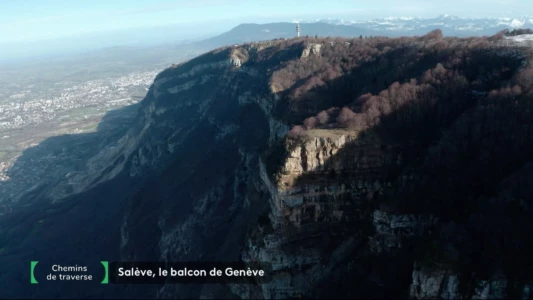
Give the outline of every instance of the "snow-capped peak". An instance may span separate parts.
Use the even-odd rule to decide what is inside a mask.
[[[439,19],[456,20],[461,18],[454,16],[446,14],[443,14],[437,17]]]
[[[521,21],[516,19],[513,19],[509,25],[514,28],[520,28],[524,26],[525,25],[525,21]]]
[[[408,21],[416,19],[413,17],[394,17],[390,16],[392,17],[387,17],[382,20],[391,21],[397,20]]]

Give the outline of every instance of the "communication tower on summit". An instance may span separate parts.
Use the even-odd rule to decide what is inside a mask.
[[[300,27],[299,22],[296,27],[297,37],[300,37]]]

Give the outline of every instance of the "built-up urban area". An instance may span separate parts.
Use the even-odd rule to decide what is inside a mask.
[[[30,187],[34,186],[47,177],[52,177],[54,171],[66,172],[69,167],[74,167],[75,161],[69,160],[69,156],[76,156],[88,151],[93,145],[77,145],[74,150],[72,144],[56,145],[52,143],[41,143],[48,138],[56,136],[70,136],[70,140],[74,140],[76,134],[98,131],[101,120],[110,111],[132,105],[143,99],[158,70],[133,72],[126,75],[82,81],[73,76],[70,80],[50,81],[41,79],[33,81],[12,79],[9,83],[4,76],[0,86],[0,215],[11,210],[9,203],[14,201]],[[124,117],[132,119],[134,115],[131,110]],[[124,126],[124,120],[115,127]],[[39,155],[29,155],[38,150]],[[25,155],[29,157],[21,159]]]

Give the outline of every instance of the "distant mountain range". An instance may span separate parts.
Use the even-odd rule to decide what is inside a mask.
[[[474,36],[491,35],[497,32],[505,29],[524,28],[533,28],[533,16],[516,18],[464,18],[448,15],[442,15],[432,18],[400,17],[394,17],[362,21],[355,20],[355,21],[336,19],[325,19],[310,21],[293,21],[293,23],[302,23],[302,28],[308,24],[324,23],[335,25],[343,25],[356,28],[375,31],[383,35],[391,36],[412,35],[416,35],[423,34],[431,30],[438,28],[442,29],[445,35],[462,36]]]
[[[210,49],[226,45],[279,38],[290,38],[296,36],[296,23],[300,23],[302,36],[337,36],[348,37],[369,36],[388,36],[392,37],[403,36],[422,35],[434,29],[441,29],[444,35],[461,37],[470,36],[491,36],[504,29],[527,28],[533,28],[533,17],[509,18],[463,18],[447,15],[441,15],[434,18],[395,17],[362,21],[354,21],[335,19],[305,20],[296,20],[292,22],[286,22],[262,24],[242,24],[220,35],[197,42],[191,43],[201,49]]]

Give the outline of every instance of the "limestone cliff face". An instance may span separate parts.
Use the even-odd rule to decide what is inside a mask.
[[[438,219],[431,215],[399,214],[390,213],[380,210],[373,211],[373,224],[376,230],[375,235],[369,238],[369,245],[371,250],[379,253],[389,251],[392,249],[402,248],[405,241],[414,236],[422,236],[429,231],[437,224]]]
[[[310,56],[311,55],[320,55],[320,51],[322,46],[322,44],[310,44],[305,47],[302,53],[301,58],[306,58]]]
[[[246,76],[257,77],[259,72],[251,68],[239,68],[249,57],[246,48],[227,48],[209,56],[205,63],[190,62],[172,67],[157,76],[149,90],[132,128],[119,140],[88,160],[87,169],[70,179],[69,185],[73,188],[70,194],[79,193],[90,189],[103,182],[111,180],[127,167],[131,177],[138,177],[147,170],[155,170],[160,169],[188,135],[198,126],[203,126],[203,119],[217,128],[219,139],[230,133],[237,133],[238,124],[227,122],[220,122],[212,115],[208,115],[212,104],[221,95],[214,92],[195,94],[197,90],[212,91],[223,90],[224,96],[233,96],[238,99],[235,89],[227,90],[228,85],[235,87],[239,85],[238,78]],[[242,106],[249,104],[261,107],[266,117],[272,107],[272,95],[262,95],[248,102],[246,95],[238,95]],[[286,125],[278,124],[274,121],[268,121],[276,124],[269,124],[278,136],[286,132]],[[173,96],[180,100],[169,101]],[[269,107],[265,107],[264,103],[271,103]]]
[[[270,216],[274,230],[288,225],[298,228],[310,223],[316,223],[320,221],[340,221],[351,218],[350,211],[345,216],[343,207],[346,201],[343,196],[349,195],[356,198],[355,202],[371,199],[375,193],[379,193],[384,182],[380,170],[394,163],[394,156],[382,150],[379,141],[373,138],[361,139],[349,132],[332,134],[328,131],[316,131],[317,136],[311,136],[292,150],[284,164],[280,178],[275,182],[276,188],[273,193],[270,203],[272,208]],[[343,177],[353,177],[357,178],[356,182],[341,179]]]
[[[433,298],[456,299],[460,298],[459,281],[457,274],[444,270],[431,270],[415,266],[413,273],[413,281],[410,290],[410,296],[414,298],[421,299]],[[501,298],[502,294],[500,297],[492,297],[495,298]]]
[[[277,99],[269,89],[263,69],[246,65],[250,51],[261,51],[251,47],[231,47],[212,53],[205,64],[194,62],[166,70],[157,77],[143,106],[139,123],[124,139],[117,153],[129,158],[114,165],[108,176],[125,171],[134,181],[147,177],[158,178],[133,197],[122,224],[121,251],[123,260],[195,261],[199,260],[218,261],[239,261],[245,234],[258,215],[264,212],[268,206],[267,191],[260,173],[260,155],[287,133],[288,126],[275,118],[273,112]],[[217,297],[231,292],[226,288],[208,286],[202,287],[166,285],[157,291],[157,296],[162,298],[189,297]],[[148,238],[153,248],[146,251],[146,231],[158,233]],[[147,211],[141,207],[151,207]]]
[[[291,146],[281,168],[280,176],[272,180],[266,173],[264,164],[260,162],[261,177],[264,185],[268,188],[270,208],[267,217],[248,238],[248,245],[242,256],[245,261],[260,261],[272,263],[275,276],[271,282],[260,287],[234,286],[234,290],[245,298],[259,295],[267,299],[274,298],[309,297],[317,284],[334,274],[340,263],[347,260],[363,248],[368,248],[368,237],[373,234],[372,222],[375,203],[371,203],[388,183],[384,176],[385,170],[396,164],[397,154],[391,145],[382,144],[378,135],[359,136],[356,132],[317,130]],[[401,224],[393,218],[393,227],[416,227],[423,223],[416,219],[410,220],[411,224]]]

